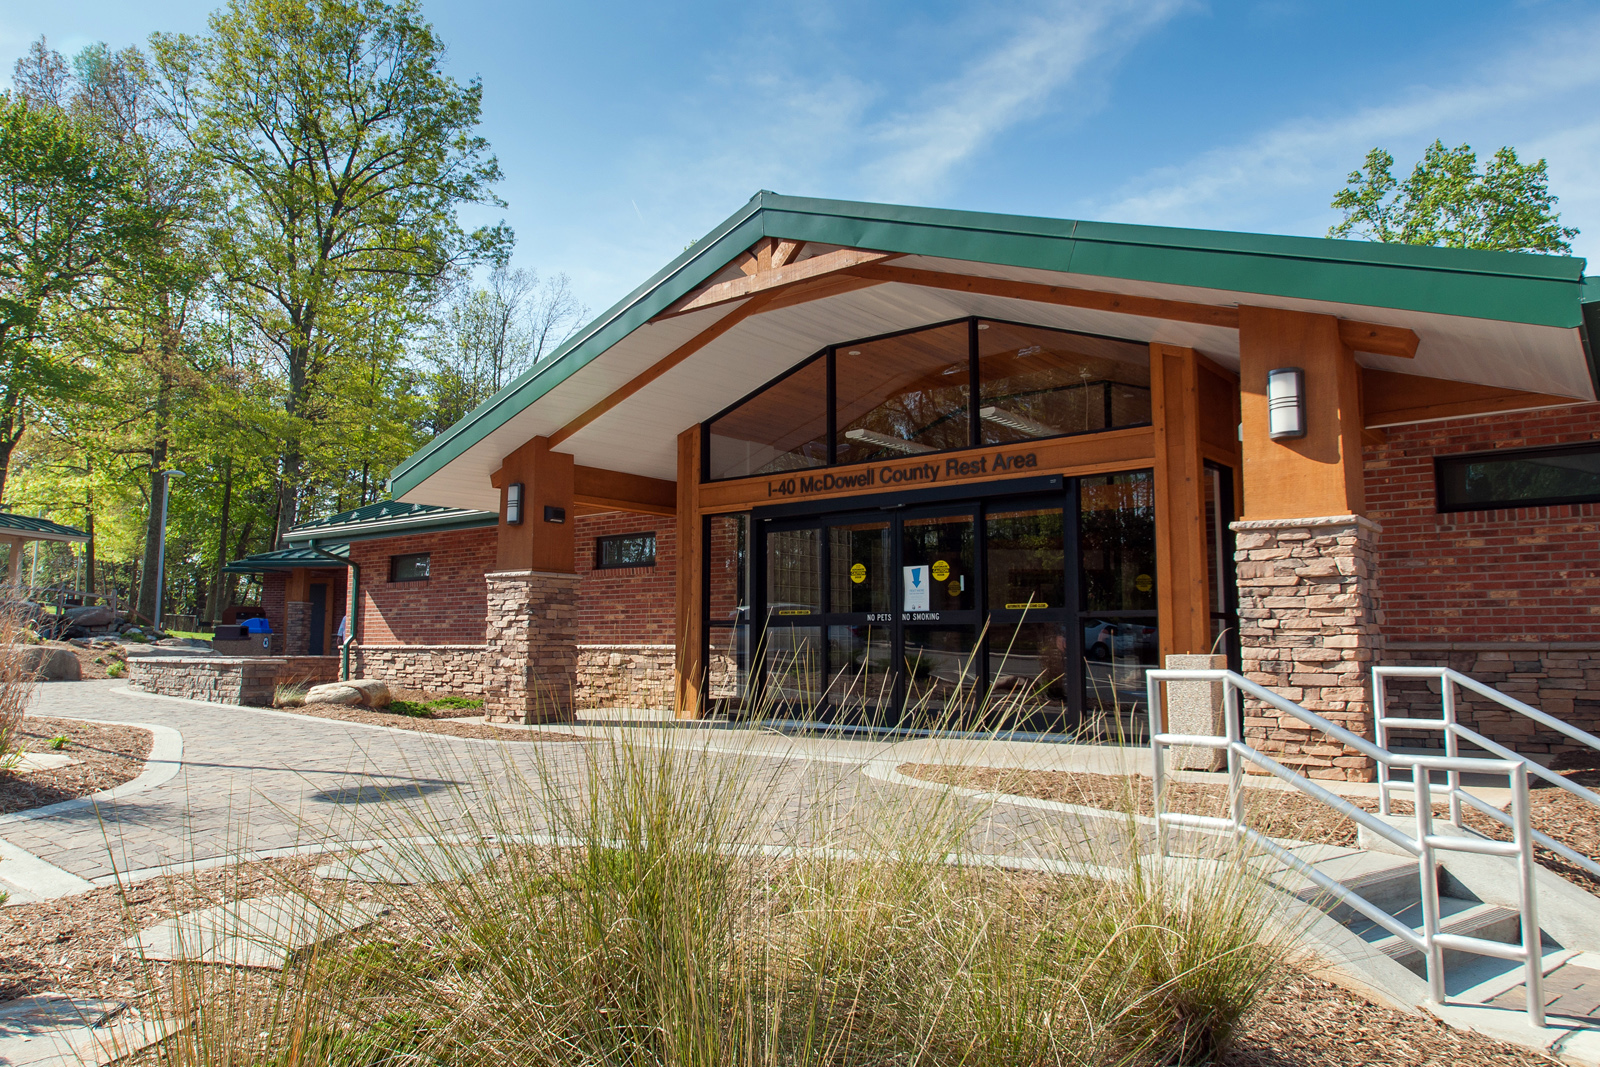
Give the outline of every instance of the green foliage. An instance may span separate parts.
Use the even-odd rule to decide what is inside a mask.
[[[124,661],[120,660],[115,660],[107,666],[106,673],[109,678],[121,678],[126,672],[126,665]]]
[[[1548,191],[1546,160],[1524,165],[1512,147],[1502,147],[1481,171],[1475,152],[1466,144],[1450,150],[1436,139],[1402,184],[1393,177],[1394,158],[1380,147],[1370,150],[1361,169],[1348,174],[1346,187],[1335,195],[1331,206],[1344,212],[1344,219],[1329,230],[1328,237],[1347,238],[1353,234],[1373,241],[1494,250],[1553,253],[1570,253],[1570,241],[1579,230],[1562,226],[1555,208],[1558,199]]]
[[[480,709],[484,703],[481,699],[451,696],[422,701],[392,700],[386,710],[411,717],[426,718],[431,716],[435,710],[448,709]]]
[[[49,739],[48,745],[51,750],[59,751],[67,748],[70,743],[70,737],[66,735],[59,735]]]

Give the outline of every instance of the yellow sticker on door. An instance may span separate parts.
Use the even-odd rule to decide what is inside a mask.
[[[864,563],[857,562],[850,567],[850,577],[852,582],[856,584],[860,584],[864,582],[867,574],[867,570]]]
[[[1147,573],[1136,576],[1134,583],[1135,588],[1140,592],[1149,592],[1153,587],[1153,577]]]
[[[937,581],[945,581],[950,575],[951,569],[949,563],[943,560],[938,560],[933,563],[931,569],[932,578]]]

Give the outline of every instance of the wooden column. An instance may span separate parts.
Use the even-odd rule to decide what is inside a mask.
[[[575,467],[572,455],[552,452],[548,438],[536,437],[505,457],[491,482],[500,490],[500,515],[497,566],[498,571],[530,571],[550,573],[575,573]],[[509,526],[506,521],[507,487],[515,482],[524,484],[522,524]],[[564,520],[558,523],[544,519],[546,506],[562,509]]]
[[[1242,512],[1247,521],[1360,514],[1365,513],[1361,433],[1360,372],[1352,354],[1341,339],[1338,320],[1334,317],[1287,310],[1241,306],[1240,311],[1240,375],[1244,498]],[[1272,441],[1268,435],[1267,372],[1280,367],[1299,367],[1304,371],[1306,437]]]
[[[7,569],[4,581],[5,586],[16,587],[20,585],[23,571],[22,566],[22,556],[25,542],[21,538],[9,537],[0,537],[0,545],[8,546]]]
[[[1152,408],[1155,431],[1155,482],[1158,628],[1162,663],[1169,654],[1207,654],[1211,646],[1206,545],[1205,492],[1201,432],[1199,356],[1191,349],[1153,343],[1151,347]]]
[[[680,434],[678,440],[677,495],[676,654],[676,713],[679,718],[692,719],[703,716],[703,692],[706,673],[705,655],[706,637],[704,626],[704,549],[702,534],[704,520],[697,510],[701,467],[701,428],[697,425]]]

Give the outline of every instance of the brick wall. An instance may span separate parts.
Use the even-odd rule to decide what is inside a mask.
[[[485,574],[495,568],[497,533],[493,527],[352,542],[349,551],[361,569],[358,641],[364,645],[448,645],[477,644],[483,642],[486,607]],[[423,581],[389,582],[391,556],[424,552],[430,554],[430,577]]]
[[[261,605],[273,633],[280,635],[286,631],[286,598],[288,573],[283,571],[274,571],[263,574]]]
[[[578,595],[578,643],[601,645],[665,645],[675,642],[675,597],[676,549],[675,520],[665,517],[613,512],[579,517],[576,524],[576,568],[581,578]],[[601,536],[655,532],[657,549],[656,566],[649,567],[595,570],[596,540]]]
[[[1433,469],[1434,456],[1507,448],[1548,446],[1600,439],[1600,403],[1544,411],[1490,416],[1388,428],[1386,442],[1365,449],[1367,514],[1383,528],[1378,540],[1379,587],[1383,590],[1386,638],[1391,642],[1443,640],[1489,642],[1556,641],[1600,642],[1600,504],[1439,514],[1437,510]]]

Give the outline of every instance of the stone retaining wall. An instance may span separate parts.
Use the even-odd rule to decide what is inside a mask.
[[[486,574],[487,593],[485,687],[485,716],[490,722],[531,723],[571,720],[574,708],[578,574],[523,570]]]
[[[1388,666],[1448,666],[1584,731],[1600,736],[1600,643],[1558,642],[1397,642],[1386,645],[1380,661]],[[1546,756],[1556,766],[1594,766],[1600,754],[1505,707],[1457,688],[1457,721],[1541,763]],[[1385,682],[1389,715],[1435,719],[1442,715],[1441,684],[1436,681],[1390,679]],[[1395,744],[1436,747],[1440,734],[1415,732],[1397,735]]]
[[[271,706],[281,671],[288,661],[279,658],[163,657],[145,657],[133,656],[128,659],[128,678],[131,688],[162,695],[234,705]]]
[[[577,645],[575,705],[581,709],[612,707],[668,711],[674,707],[675,679],[675,645],[608,644],[604,645]]]
[[[487,648],[482,644],[458,644],[454,645],[357,645],[352,648],[352,673],[364,678],[380,679],[391,687],[482,698],[484,694]]]
[[[1362,737],[1372,737],[1372,710],[1369,672],[1382,646],[1376,592],[1375,541],[1378,527],[1368,519],[1352,516],[1235,522],[1242,665],[1245,676]],[[1245,705],[1245,732],[1251,744],[1309,777],[1367,781],[1376,776],[1370,760],[1255,700]]]

